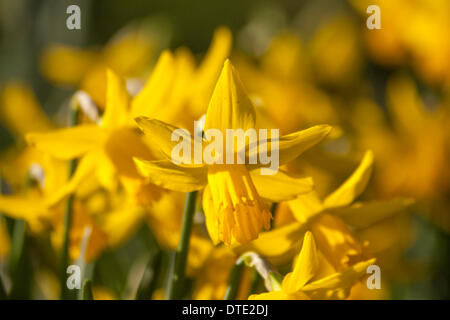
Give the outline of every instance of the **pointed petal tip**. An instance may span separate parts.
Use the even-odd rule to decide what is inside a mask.
[[[160,55],[160,60],[167,59],[171,59],[173,58],[173,54],[172,53],[169,49],[165,49],[165,51],[164,49]]]
[[[106,73],[108,78],[114,75],[116,75],[116,73],[109,67],[106,68]]]
[[[232,76],[234,72],[234,68],[230,60],[227,58],[224,62],[221,74],[219,77],[219,82],[221,78],[227,77],[232,77]]]
[[[138,127],[142,129],[142,127],[145,123],[146,122],[150,122],[151,120],[151,119],[145,116],[140,116],[135,118],[134,119],[134,120],[138,126]]]
[[[232,34],[230,29],[226,26],[225,25],[221,25],[217,27],[214,32],[214,36],[219,36],[230,37],[231,39]]]
[[[374,159],[374,154],[372,150],[370,149],[368,149],[364,154],[362,161],[361,159],[361,164],[366,163],[367,166],[371,167],[373,165]]]

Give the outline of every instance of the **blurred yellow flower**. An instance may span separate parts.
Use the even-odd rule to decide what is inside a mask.
[[[389,66],[410,63],[419,75],[421,75],[428,83],[440,85],[450,82],[450,63],[448,57],[450,53],[450,41],[448,35],[450,28],[450,3],[445,0],[428,0],[410,1],[406,0],[394,1],[364,1],[354,0],[350,3],[362,14],[366,16],[366,8],[370,5],[378,5],[380,9],[382,22],[381,29],[365,30],[364,34],[369,52],[376,61]]]
[[[262,233],[260,238],[244,246],[235,246],[235,252],[256,251],[275,263],[282,263],[291,258],[293,254],[301,244],[301,239],[306,231],[310,230],[317,240],[319,248],[326,258],[336,270],[341,270],[369,255],[364,249],[367,244],[358,240],[351,228],[366,228],[401,211],[413,202],[409,199],[398,199],[352,203],[364,190],[369,180],[373,161],[373,152],[367,151],[359,166],[349,178],[339,187],[322,201],[314,191],[299,196],[294,200],[288,202],[296,221],[280,227],[266,233]]]
[[[249,299],[280,300],[302,300],[314,298],[315,299],[342,299],[347,297],[349,290],[366,272],[367,267],[376,261],[372,259],[357,263],[348,267],[341,271],[324,276],[319,273],[320,264],[319,255],[313,236],[311,232],[307,232],[304,237],[302,248],[299,255],[295,260],[292,272],[288,273],[284,278],[279,288],[274,288],[275,290],[270,292],[250,296]]]
[[[142,75],[142,71],[149,67],[152,57],[154,57],[162,39],[153,34],[144,23],[142,26],[130,26],[122,30],[116,35],[111,40],[103,49],[83,49],[60,44],[54,44],[44,50],[40,58],[40,68],[43,75],[51,81],[57,84],[75,86],[87,92],[98,105],[103,108],[105,104],[106,82],[106,69],[111,69],[122,77],[131,78]]]
[[[82,124],[69,128],[61,129],[46,133],[33,133],[28,135],[27,139],[30,144],[40,150],[58,159],[67,160],[82,157],[73,176],[67,185],[56,193],[48,200],[50,204],[58,202],[61,198],[74,191],[84,179],[94,173],[101,185],[108,190],[116,190],[118,178],[131,197],[138,203],[148,203],[159,197],[160,193],[157,187],[145,182],[138,173],[132,161],[132,157],[139,156],[148,159],[154,159],[150,149],[130,125],[129,110],[130,97],[125,87],[124,81],[109,69],[106,107],[100,124]]]

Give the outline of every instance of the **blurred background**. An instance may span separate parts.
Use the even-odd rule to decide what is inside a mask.
[[[267,106],[267,113],[284,132],[319,123],[329,123],[339,129],[335,141],[328,146],[337,159],[322,164],[342,175],[349,172],[357,157],[348,163],[341,156],[371,148],[375,151],[376,164],[370,188],[365,195],[380,199],[395,196],[413,197],[417,200],[407,226],[399,224],[381,234],[380,239],[408,230],[407,241],[403,241],[401,257],[391,267],[390,299],[450,299],[450,176],[449,169],[450,47],[450,2],[445,0],[390,1],[298,0],[258,0],[246,1],[174,0],[130,1],[108,0],[0,0],[0,153],[5,154],[18,142],[6,108],[22,101],[11,96],[11,86],[20,86],[34,103],[42,107],[46,115],[56,123],[65,124],[61,109],[78,87],[89,92],[90,84],[85,82],[84,71],[102,62],[129,79],[146,79],[162,50],[187,46],[199,60],[209,48],[215,29],[222,25],[228,27],[234,36],[231,57],[249,91]],[[95,271],[103,275],[99,278],[116,293],[123,291],[133,259],[146,249],[141,240],[149,235],[142,229],[118,250],[101,255]],[[81,8],[81,30],[67,30],[66,25],[66,7],[75,3]],[[381,30],[369,30],[366,26],[366,8],[371,4],[378,4],[381,10]],[[133,45],[114,46],[130,30],[143,44],[127,64]],[[324,179],[319,171],[314,169],[316,180]],[[93,100],[101,106],[101,97]]]

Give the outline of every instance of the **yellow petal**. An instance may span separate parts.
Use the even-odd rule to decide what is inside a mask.
[[[113,162],[110,158],[105,152],[101,151],[102,152],[98,152],[98,156],[96,156],[96,171],[95,173],[99,183],[107,190],[112,191],[117,190],[118,180],[118,173],[116,168]]]
[[[267,232],[261,233],[257,239],[245,245],[235,245],[231,247],[238,255],[248,251],[254,251],[260,254],[266,258],[271,262],[275,264],[280,264],[288,262],[300,249],[303,237],[307,229],[306,224],[295,222]]]
[[[259,294],[254,294],[249,296],[248,300],[288,300],[289,298],[287,294],[286,294],[282,291],[273,291],[271,292],[267,292]]]
[[[366,186],[370,178],[371,173],[372,169],[373,159],[373,152],[369,150],[365,154],[359,166],[349,178],[336,190],[326,198],[324,202],[324,206],[329,208],[334,207],[345,206],[353,202],[358,195],[362,193]]]
[[[426,118],[425,109],[417,92],[417,90],[412,79],[404,75],[397,75],[388,80],[387,92],[388,106],[390,114],[396,127],[407,134],[414,134],[423,124]]]
[[[102,58],[107,65],[112,67],[117,73],[127,78],[134,77],[145,69],[153,57],[156,41],[148,32],[147,26],[126,25],[123,29],[119,30],[113,37],[104,47],[102,51]]]
[[[361,261],[363,257],[363,245],[359,243],[347,225],[340,219],[327,213],[321,215],[309,223],[310,229],[313,233],[319,249],[327,258],[336,270],[341,270],[357,261]]]
[[[104,222],[102,226],[103,231],[107,234],[108,244],[109,246],[114,247],[119,245],[125,242],[136,230],[142,221],[145,215],[145,210],[142,208],[128,205],[123,208],[112,211],[113,212],[106,213]]]
[[[107,141],[104,146],[105,153],[116,170],[119,175],[137,179],[141,177],[138,172],[135,164],[132,158],[141,158],[147,160],[153,160],[155,159],[150,149],[144,141],[142,136],[138,131],[125,127],[123,128],[114,130],[109,132],[110,133]],[[111,174],[111,170],[109,170]]]
[[[122,79],[110,69],[107,69],[107,79],[106,100],[106,104],[104,113],[102,117],[101,126],[107,128],[117,128],[122,126],[126,124],[129,120],[128,113],[128,107],[129,95],[126,88],[124,80]]]
[[[163,121],[171,123],[175,122],[178,123],[181,121],[186,124],[192,125],[191,120],[196,117],[186,117],[187,113],[190,114],[189,110],[186,109],[186,101],[187,97],[191,92],[192,81],[195,65],[195,59],[192,53],[187,48],[181,47],[176,50],[174,54],[174,72],[173,83],[169,95],[163,104],[163,107],[157,109],[152,113],[152,117]],[[207,104],[206,102],[202,107],[206,109]]]
[[[177,156],[177,165],[189,167],[202,167],[204,164],[195,164],[194,159],[194,141],[191,137],[190,133],[185,129],[181,129],[161,121],[144,117],[140,117],[135,119],[135,120],[139,127],[149,139],[154,144],[162,151],[167,160],[172,160],[172,153],[175,147],[181,143],[185,143],[189,150],[190,155],[183,153]],[[201,138],[196,136],[197,142],[201,143]],[[176,138],[176,140],[172,142],[172,136]],[[172,135],[175,131],[176,129],[176,134]]]
[[[206,186],[203,193],[202,203],[204,213],[208,212],[208,219],[205,219],[205,223],[210,237],[214,245],[220,244],[220,234],[219,229],[215,226],[219,218],[218,212],[214,208],[214,204],[213,200],[209,186]]]
[[[282,283],[282,291],[289,293],[293,293],[298,291],[310,280],[314,277],[317,271],[318,267],[318,261],[317,250],[314,238],[310,232],[306,232],[303,242],[302,248],[299,255],[295,261],[294,267],[292,272],[286,275]]]
[[[312,190],[313,186],[312,178],[308,177],[298,178],[289,175],[280,169],[275,175],[261,175],[257,169],[249,172],[250,173],[258,194],[263,198],[275,202],[291,200],[298,196],[298,195],[306,193]]]
[[[6,216],[16,219],[21,219],[27,222],[30,228],[35,232],[41,232],[46,227],[48,227],[51,221],[51,212],[42,200],[41,198],[35,196],[13,195],[4,195],[0,197],[0,211]]]
[[[288,202],[289,206],[293,213],[296,219],[301,222],[308,222],[311,218],[319,213],[323,211],[323,206],[316,191],[314,190],[308,193],[300,195],[294,200]]]
[[[39,198],[17,195],[4,195],[0,197],[0,211],[6,215],[14,219],[22,219],[26,220],[39,215],[45,215],[48,209]]]
[[[310,128],[277,138],[269,139],[266,141],[259,141],[257,145],[252,145],[249,151],[249,156],[254,156],[254,153],[257,153],[259,158],[258,152],[262,146],[266,145],[262,150],[267,150],[272,152],[277,149],[272,145],[276,142],[278,142],[279,161],[279,165],[283,165],[296,158],[305,151],[318,143],[326,137],[331,131],[332,127],[325,125],[318,125]],[[250,166],[248,167],[254,168],[254,166]]]
[[[375,259],[371,259],[366,261],[360,262],[348,268],[341,272],[335,273],[329,276],[310,283],[306,285],[302,288],[302,291],[307,292],[307,291],[334,290],[346,288],[349,288],[363,276],[366,274],[367,267],[371,265],[375,262]]]
[[[40,59],[40,67],[42,72],[50,81],[61,84],[66,84],[77,85],[81,80],[85,74],[95,61],[98,55],[93,51],[80,49],[62,45],[54,45],[45,50]]]
[[[17,83],[10,83],[5,86],[1,93],[0,104],[0,118],[5,126],[14,134],[21,138],[23,138],[28,132],[38,132],[52,130],[52,124],[43,111],[32,90],[27,86]]]
[[[97,63],[91,67],[83,78],[81,82],[80,87],[83,91],[87,92],[92,99],[97,105],[100,109],[104,110],[106,102],[106,96],[107,78],[106,73],[108,66],[101,62]]]
[[[173,80],[174,72],[174,59],[172,53],[166,49],[161,55],[149,79],[142,90],[133,100],[131,106],[131,118],[133,119],[141,116],[154,117],[155,112],[158,112],[158,108],[162,108],[164,107],[162,103],[170,92]]]
[[[414,203],[414,199],[402,198],[397,198],[390,200],[385,200],[356,203],[349,207],[330,209],[329,212],[340,217],[348,224],[359,229],[368,227],[397,213],[401,212]]]
[[[163,188],[175,191],[185,192],[189,192],[203,188],[207,183],[206,168],[186,168],[177,166],[170,161],[163,160],[159,161],[148,161],[136,158],[134,158],[138,170],[142,176],[148,178],[153,183]]]
[[[154,203],[154,201],[158,200],[165,191],[158,186],[145,179],[139,178],[129,178],[125,176],[120,176],[120,181],[126,193],[129,197],[131,201],[134,205],[148,206]]]
[[[79,185],[88,177],[94,172],[97,162],[98,157],[96,152],[92,152],[83,157],[78,163],[75,171],[68,183],[61,187],[54,193],[50,195],[46,200],[46,204],[49,206],[53,206],[60,201],[65,197],[70,194],[74,192]]]
[[[205,130],[212,128],[220,130],[225,133],[227,129],[241,129],[245,130],[255,127],[255,110],[245,90],[237,72],[231,64],[229,60],[226,60],[211,98],[206,115],[205,124]]]
[[[192,92],[192,104],[195,109],[194,112],[196,116],[199,116],[205,112],[205,108],[210,98],[221,69],[225,60],[228,56],[231,48],[232,35],[229,29],[225,27],[220,27],[215,30],[210,47],[194,76],[193,82],[194,88]]]
[[[57,130],[46,133],[31,133],[26,136],[26,138],[29,144],[46,153],[59,159],[68,160],[82,155],[89,151],[99,147],[106,141],[106,133],[99,127],[95,125],[81,125],[75,127]]]

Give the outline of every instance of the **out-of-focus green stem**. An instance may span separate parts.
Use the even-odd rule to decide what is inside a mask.
[[[86,279],[83,284],[82,291],[82,300],[94,300],[93,294],[92,291],[92,283],[90,279]]]
[[[225,295],[224,300],[232,300],[236,299],[237,294],[241,280],[242,275],[245,265],[245,264],[244,260],[238,260],[238,261],[233,267],[230,273],[230,275],[228,280],[228,284]]]
[[[182,226],[179,243],[175,256],[175,259],[172,274],[170,280],[168,299],[181,299],[182,295],[182,286],[184,282],[187,257],[188,253],[193,220],[195,209],[197,191],[187,193],[183,217]]]
[[[251,283],[250,285],[249,294],[253,294],[257,292],[259,286],[260,286],[262,278],[261,277],[257,271],[258,270],[253,270],[252,273]]]
[[[0,277],[0,300],[5,300],[7,299],[7,295],[6,290],[3,284],[3,282],[1,276]]]
[[[25,240],[26,224],[23,220],[16,220],[14,224],[12,239],[12,245],[10,259],[10,269],[14,274],[16,270],[23,252],[24,244]]]
[[[0,300],[4,300],[7,299],[7,295],[5,287],[4,287],[2,279],[0,274]],[[2,187],[2,180],[0,176],[0,195],[1,195],[3,190]],[[3,218],[1,212],[0,214],[0,228],[2,223]]]
[[[29,279],[23,274],[28,271],[27,267],[25,254],[26,228],[26,222],[23,220],[14,220],[12,230],[12,243],[9,264],[9,270],[10,272],[12,285],[9,291],[9,298],[16,299],[25,299],[28,297],[29,289]],[[30,185],[31,181],[27,179],[26,186]],[[0,179],[0,185],[3,183]]]
[[[66,206],[64,217],[64,234],[60,265],[61,269],[60,273],[61,285],[61,298],[66,299],[70,297],[66,283],[66,272],[69,262],[69,253],[70,231],[72,219],[73,205],[74,198],[73,195],[70,195],[67,201]],[[77,123],[79,110],[78,105],[77,98],[73,96],[69,110],[69,127],[75,126]],[[70,179],[75,171],[77,163],[76,159],[72,159],[69,163],[68,179]]]
[[[161,261],[162,254],[160,248],[155,248],[155,253],[150,257],[143,275],[137,291],[135,299],[138,300],[146,300],[151,299],[156,287],[158,279],[158,275],[160,274],[162,264]]]

